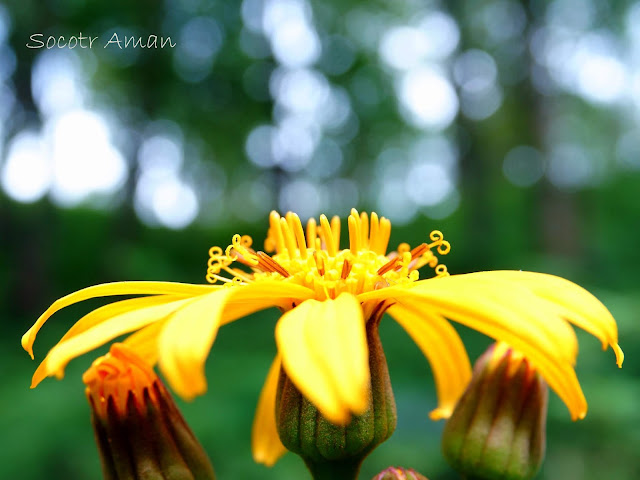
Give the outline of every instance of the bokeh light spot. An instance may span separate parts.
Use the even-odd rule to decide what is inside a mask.
[[[419,128],[426,128],[436,130],[444,129],[452,123],[458,111],[458,98],[450,82],[436,67],[423,66],[412,70],[404,74],[398,85],[398,93],[401,106],[401,112],[408,123]]]
[[[4,190],[14,200],[25,203],[32,203],[42,198],[51,186],[52,176],[51,166],[41,137],[34,132],[21,132],[12,139],[8,146],[6,158],[2,168],[0,181]]]

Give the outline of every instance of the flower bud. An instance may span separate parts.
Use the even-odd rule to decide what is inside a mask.
[[[524,480],[533,478],[541,465],[544,455],[548,390],[545,382],[525,358],[503,343],[493,345],[479,358],[474,367],[472,379],[443,430],[443,451],[446,459],[457,471],[470,478],[479,479]]]
[[[363,460],[375,447],[389,438],[395,429],[397,419],[395,401],[391,387],[386,360],[378,334],[379,316],[367,323],[367,339],[369,350],[369,365],[371,376],[371,391],[368,408],[364,414],[352,417],[350,423],[343,426],[334,424],[322,416],[314,405],[301,394],[283,370],[281,370],[276,400],[276,423],[281,441],[287,449],[301,456],[315,479],[352,479],[356,478]]]
[[[427,478],[412,469],[406,469],[402,467],[389,467],[375,476],[372,480],[428,480]]]
[[[213,468],[206,454],[188,426],[162,383],[149,366],[124,344],[113,344],[108,354],[96,360],[83,376],[83,381],[87,385],[86,392],[92,411],[92,421],[102,464],[104,479],[109,480],[120,480],[138,478],[184,480],[215,480]]]

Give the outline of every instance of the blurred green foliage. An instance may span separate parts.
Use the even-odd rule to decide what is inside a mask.
[[[162,280],[204,282],[208,247],[227,244],[233,233],[247,233],[260,243],[266,232],[266,212],[287,203],[279,195],[289,183],[302,179],[323,186],[338,176],[359,188],[358,205],[342,204],[328,191],[319,204],[329,213],[346,213],[350,207],[383,209],[395,199],[383,196],[391,172],[408,173],[412,164],[407,158],[411,145],[425,136],[443,136],[459,152],[453,180],[459,203],[448,215],[438,215],[436,206],[405,205],[414,214],[392,232],[391,244],[421,242],[430,229],[441,229],[454,248],[445,261],[451,274],[488,269],[523,269],[559,274],[586,287],[602,300],[619,322],[620,343],[627,356],[623,370],[617,371],[612,352],[601,352],[597,341],[581,332],[577,372],[590,406],[586,419],[573,424],[564,405],[552,394],[549,414],[548,451],[540,479],[593,480],[607,478],[634,480],[640,477],[637,447],[640,437],[639,385],[640,361],[633,353],[640,351],[640,182],[637,98],[608,103],[594,98],[591,90],[574,90],[553,78],[553,69],[536,58],[533,45],[543,32],[554,42],[552,28],[582,29],[580,35],[605,33],[620,42],[631,42],[625,64],[630,76],[637,75],[629,24],[638,5],[626,0],[611,6],[589,1],[475,2],[313,2],[307,6],[325,49],[330,35],[341,35],[352,47],[354,59],[346,71],[333,75],[326,52],[317,61],[317,70],[349,95],[356,130],[324,131],[323,136],[339,145],[343,161],[334,175],[313,177],[321,160],[314,156],[304,168],[293,170],[276,163],[265,167],[249,161],[245,149],[248,134],[259,124],[278,124],[280,114],[267,84],[281,62],[270,53],[268,40],[252,33],[255,48],[267,48],[263,57],[251,56],[240,46],[247,35],[241,5],[231,2],[79,2],[22,0],[2,7],[10,20],[7,46],[17,61],[6,83],[16,100],[3,124],[3,167],[11,138],[24,129],[37,128],[48,121],[32,91],[34,62],[42,52],[25,48],[29,34],[101,33],[120,28],[176,35],[191,18],[214,18],[224,38],[212,66],[199,81],[185,80],[171,51],[146,51],[132,57],[110,57],[104,52],[83,52],[79,57],[92,93],[91,104],[117,120],[120,148],[129,168],[122,188],[104,199],[91,197],[69,209],[48,197],[25,205],[0,192],[0,321],[4,332],[0,354],[0,478],[98,478],[99,467],[80,376],[100,351],[71,362],[64,381],[48,380],[32,392],[28,382],[36,365],[19,347],[19,338],[53,300],[91,284],[121,280]],[[415,17],[438,10],[456,20],[460,37],[456,52],[440,63],[451,77],[457,53],[480,49],[492,55],[497,66],[502,103],[494,113],[480,120],[461,112],[441,130],[413,126],[400,111],[395,73],[365,43],[367,22],[382,24],[380,33],[393,26],[415,24]],[[180,403],[183,413],[210,454],[220,478],[306,478],[300,459],[287,454],[272,470],[252,463],[249,440],[254,408],[274,351],[273,330],[278,312],[266,311],[221,329],[207,366],[209,392],[191,403]],[[398,406],[399,420],[395,435],[373,453],[364,466],[361,479],[392,465],[411,467],[436,480],[457,478],[441,458],[439,440],[442,424],[429,421],[426,413],[437,404],[428,364],[404,332],[394,322],[382,322],[382,336]],[[136,156],[149,127],[167,121],[181,130],[185,145],[195,145],[204,170],[192,165],[187,147],[182,173],[198,187],[200,217],[187,228],[175,231],[141,222],[134,205],[141,168]],[[545,175],[528,186],[517,186],[505,177],[504,157],[518,145],[531,145],[545,157]],[[37,362],[78,318],[101,302],[93,300],[58,313],[43,329],[34,347]],[[577,145],[596,171],[585,183],[575,182],[581,166],[568,162],[568,178],[553,177],[558,145]],[[518,35],[498,44],[495,35],[517,19],[509,16],[490,33],[481,21],[492,4],[524,12],[525,23]],[[471,358],[478,357],[490,340],[460,327]],[[589,18],[583,26],[557,25],[563,8]],[[255,206],[248,198],[258,183],[272,194]],[[372,89],[377,101],[358,101],[364,83]],[[464,99],[464,85],[456,84],[456,92]],[[364,23],[353,20],[364,11]],[[253,7],[263,2],[242,2]]]

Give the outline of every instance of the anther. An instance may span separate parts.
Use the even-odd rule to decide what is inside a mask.
[[[346,279],[349,275],[350,272],[352,268],[352,263],[348,261],[350,260],[345,260],[343,264],[343,266],[341,276],[342,279]]]
[[[270,256],[262,251],[258,251],[256,254],[259,260],[258,268],[264,271],[269,272],[274,272],[278,273],[285,278],[290,277],[290,273],[279,263]]]
[[[422,255],[425,251],[429,249],[429,245],[425,243],[424,243],[420,245],[411,250],[411,259],[413,260],[417,258]]]
[[[401,257],[395,257],[389,261],[384,265],[378,269],[377,273],[378,275],[382,275],[388,272],[393,269],[400,258]]]

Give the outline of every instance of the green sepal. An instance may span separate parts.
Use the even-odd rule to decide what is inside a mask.
[[[475,365],[472,380],[457,405],[443,432],[443,453],[448,462],[468,479],[528,480],[535,476],[544,458],[548,389],[545,382],[526,360],[522,360],[514,371],[511,363],[511,352],[507,352],[496,364],[492,364],[493,346],[479,358]]]
[[[363,415],[353,416],[349,424],[342,426],[333,424],[321,415],[315,406],[301,394],[282,369],[280,373],[276,401],[276,421],[280,438],[286,448],[302,457],[315,479],[352,479],[356,478],[363,460],[375,447],[389,438],[395,429],[397,421],[396,409],[385,357],[378,334],[379,316],[369,321],[366,328],[369,353],[369,365],[371,376],[371,388],[368,408]]]
[[[104,416],[97,414],[96,409],[92,407],[92,422],[101,459],[105,480],[214,480],[215,476],[213,468],[205,452],[195,437],[164,387],[157,381],[152,384],[153,396],[147,387],[143,391],[143,398],[138,398],[129,391],[124,412],[119,411],[113,397],[108,397]],[[89,395],[89,402],[93,406],[93,398]]]

